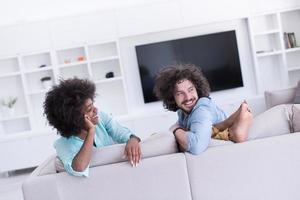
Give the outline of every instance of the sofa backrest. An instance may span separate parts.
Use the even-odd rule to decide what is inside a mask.
[[[176,154],[165,155],[148,158],[142,160],[138,167],[132,167],[128,162],[124,162],[107,165],[98,166],[90,169],[90,174],[89,178],[71,176],[64,172],[56,174],[52,174],[41,176],[32,177],[23,183],[23,192],[25,200],[74,200],[80,200],[84,199],[93,200],[103,199],[108,200],[124,199],[137,200],[163,200],[167,199],[178,200],[191,200],[191,195],[185,156],[181,153],[174,153]]]
[[[292,103],[295,97],[296,93],[296,87],[292,87],[294,88],[280,89],[282,90],[265,91],[264,96],[265,94],[265,100],[266,108],[269,109],[277,105],[283,104],[287,104]]]
[[[299,186],[300,174],[299,170],[300,166],[300,133],[291,134],[257,140],[248,141],[248,142],[231,145],[222,146],[217,148],[209,148],[204,153],[197,156],[186,153],[187,165],[193,200],[205,200],[203,199],[216,200],[224,199],[233,200],[242,200],[264,199],[281,200],[283,199],[296,200],[300,199],[300,193]]]
[[[172,133],[167,132],[165,133],[160,133],[154,134],[146,140],[141,142],[142,159],[146,158],[162,155],[170,154],[178,152],[177,145],[174,137]],[[90,168],[94,168],[93,167],[128,161],[122,157],[125,146],[125,144],[115,144],[115,145],[98,148],[94,148],[93,151],[91,160],[90,164]],[[60,160],[55,156],[57,155],[52,155],[46,160],[37,168],[33,172],[30,176],[40,176],[48,174],[52,174],[65,171],[63,166]]]

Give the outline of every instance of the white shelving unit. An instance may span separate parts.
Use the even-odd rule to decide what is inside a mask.
[[[9,115],[1,108],[0,127],[0,141],[9,138],[13,133],[16,140],[20,134],[24,139],[24,132],[30,137],[38,132],[45,133],[51,129],[47,124],[45,116],[43,114],[43,103],[45,99],[45,94],[51,87],[43,85],[41,78],[50,77],[50,86],[58,83],[61,78],[65,79],[74,77],[85,78],[95,81],[98,95],[95,102],[96,105],[107,110],[111,114],[115,116],[119,116],[127,114],[127,100],[125,92],[123,73],[120,63],[117,40],[109,42],[88,44],[84,44],[80,46],[60,49],[49,49],[44,51],[21,55],[16,55],[0,59],[0,84],[7,86],[7,90],[0,92],[0,99],[5,99],[10,96],[19,98],[14,108],[14,115]]]
[[[285,32],[291,32],[295,33],[297,44],[299,46],[300,38],[300,9],[299,9],[281,11],[253,16],[248,18],[248,22],[254,60],[256,77],[257,89],[259,93],[269,90],[277,89],[291,86],[295,86],[300,79],[300,47],[290,48],[289,49],[285,46],[284,35]]]

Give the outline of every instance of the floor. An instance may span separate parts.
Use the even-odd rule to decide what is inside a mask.
[[[7,173],[4,173],[0,174],[0,200],[23,200],[22,188],[21,187],[23,182],[29,175],[33,170],[34,169],[26,169],[24,170],[20,170]]]

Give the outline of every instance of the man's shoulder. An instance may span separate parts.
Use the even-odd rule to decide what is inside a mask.
[[[203,97],[199,98],[199,99],[194,107],[193,111],[194,110],[198,110],[201,109],[199,110],[205,109],[203,110],[210,108],[213,104],[214,106],[214,103],[211,98],[206,97]]]

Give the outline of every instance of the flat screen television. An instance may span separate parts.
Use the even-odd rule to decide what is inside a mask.
[[[235,30],[230,31],[222,32],[179,39],[141,45],[135,46],[143,94],[145,104],[146,103],[157,101],[157,99],[153,93],[154,82],[156,74],[163,68],[169,65],[180,63],[186,63],[193,64],[200,67],[202,71],[208,80],[212,91],[217,91],[240,87],[244,86],[241,71],[239,56]]]

